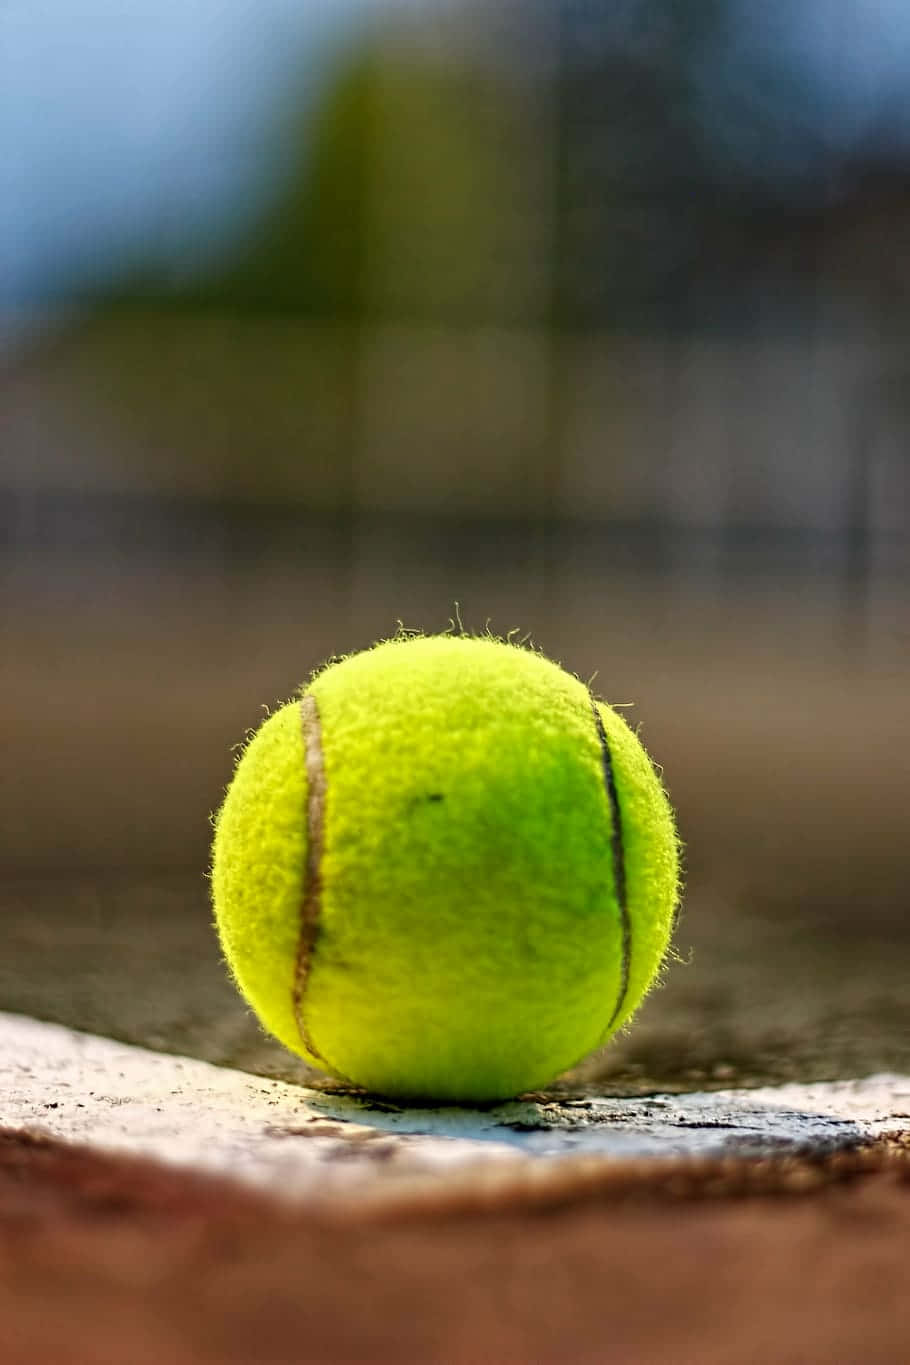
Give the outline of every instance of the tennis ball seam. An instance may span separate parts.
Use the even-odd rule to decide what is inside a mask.
[[[611,840],[611,857],[615,897],[619,911],[622,937],[620,983],[615,1006],[604,1031],[604,1038],[609,1035],[624,1006],[629,986],[631,951],[631,926],[628,905],[622,816],[612,757],[603,720],[594,697],[589,693],[596,731],[600,747],[603,776],[610,816]]]
[[[321,927],[322,901],[322,871],[326,794],[326,781],[320,717],[315,697],[310,692],[301,697],[300,710],[307,789],[306,802],[306,850],[300,916],[300,928],[293,986],[293,1011],[301,1041],[306,1052],[326,1065],[328,1061],[313,1040],[305,1018],[304,1005],[309,976]]]

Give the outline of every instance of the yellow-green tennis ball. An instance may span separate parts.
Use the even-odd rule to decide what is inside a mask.
[[[395,639],[331,665],[263,724],[243,753],[215,824],[213,898],[224,953],[243,993],[270,1032],[317,1067],[375,1092],[448,1101],[488,1101],[541,1086],[597,1048],[631,1016],[655,978],[670,937],[678,886],[677,840],[669,804],[641,743],[614,710],[594,700],[585,685],[539,654],[489,638],[441,637]]]

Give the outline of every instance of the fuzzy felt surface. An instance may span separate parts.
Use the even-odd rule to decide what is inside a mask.
[[[290,703],[268,718],[261,726],[243,753],[216,821],[213,852],[212,885],[217,925],[224,953],[239,988],[265,1026],[290,1049],[300,1051],[300,1039],[293,1008],[293,980],[300,934],[306,842],[306,787],[303,737],[298,705]]]
[[[381,1093],[457,1101],[497,1099],[542,1085],[589,1053],[633,1013],[658,970],[667,946],[677,894],[676,838],[668,802],[641,744],[616,712],[600,704],[620,819],[621,869],[601,741],[591,698],[583,684],[537,653],[489,639],[446,636],[392,640],[326,668],[306,689],[318,711],[325,790],[320,833],[318,932],[309,958],[301,1006],[312,1051],[304,1044],[294,1006],[306,872],[307,778],[300,705],[292,702],[267,721],[245,751],[217,821],[212,876],[216,915],[225,953],[240,986],[262,1020],[287,1046],[342,1077]]]

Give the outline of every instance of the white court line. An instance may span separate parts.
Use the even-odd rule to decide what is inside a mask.
[[[835,1149],[886,1133],[910,1130],[910,1076],[884,1075],[838,1082],[644,1097],[510,1102],[489,1110],[402,1108],[269,1080],[187,1058],[161,1054],[0,1011],[0,1127],[27,1131],[225,1175],[296,1198],[324,1197],[417,1176],[431,1179],[471,1163],[549,1161],[581,1154],[621,1158],[746,1154]]]

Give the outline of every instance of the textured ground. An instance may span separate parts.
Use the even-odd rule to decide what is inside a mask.
[[[0,1359],[7,1365],[112,1365],[378,1361],[415,1362],[726,1362],[899,1363],[910,1327],[910,1147],[910,1077],[619,1099],[584,1094],[539,1096],[481,1110],[412,1110],[337,1089],[312,1090],[111,1042],[17,1016],[0,1014]]]
[[[164,1055],[0,1012],[0,1127],[151,1157],[233,1178],[311,1206],[354,1202],[359,1210],[416,1196],[508,1185],[535,1198],[566,1182],[602,1179],[617,1162],[709,1158],[821,1157],[854,1151],[910,1130],[910,1076],[884,1074],[862,1080],[621,1098],[599,1097],[588,1091],[543,1093],[485,1107],[407,1107],[335,1085],[317,1089],[265,1079],[190,1059]]]
[[[512,1194],[478,1203],[397,1208],[377,1217],[318,1217],[182,1172],[0,1134],[0,1357],[6,1365],[161,1365],[276,1365],[280,1362],[536,1362],[665,1362],[669,1365],[805,1365],[900,1365],[910,1329],[910,1169],[900,1152],[831,1159],[825,1164],[765,1163],[750,1194],[722,1163],[696,1163],[647,1182],[619,1171],[600,1191],[587,1185],[534,1208]]]

